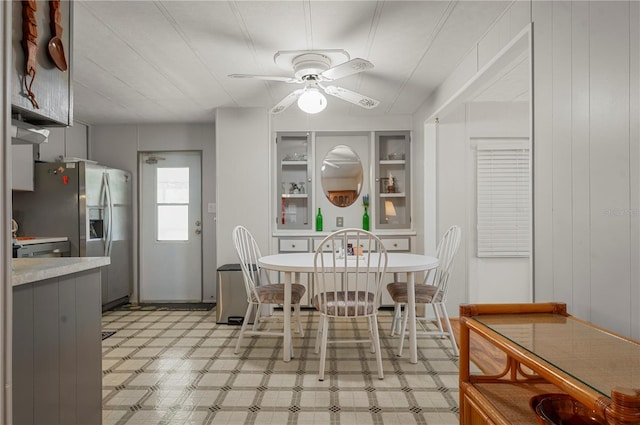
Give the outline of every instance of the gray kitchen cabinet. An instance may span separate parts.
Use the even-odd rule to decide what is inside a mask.
[[[58,161],[62,158],[74,158],[87,159],[87,133],[88,129],[86,125],[79,123],[75,123],[70,127],[49,128],[50,132],[48,142],[39,145],[39,161],[54,162]]]
[[[13,414],[14,424],[100,424],[102,419],[101,412],[101,326],[100,269],[86,271],[18,286],[13,288]]]
[[[51,2],[39,0],[36,3],[36,10],[34,14],[37,34],[35,41],[36,52],[35,57],[35,77],[32,83],[30,77],[26,77],[27,56],[23,47],[23,8],[30,2],[20,2],[14,1],[12,5],[12,40],[11,85],[11,97],[12,113],[19,116],[21,120],[39,125],[60,126],[72,125],[73,119],[73,102],[72,89],[73,47],[72,43],[73,1],[59,1],[62,33],[61,38],[67,65],[67,69],[63,71],[56,67],[48,53],[48,43],[52,37],[51,24]],[[29,84],[37,102],[37,108],[31,101],[27,91]]]
[[[28,144],[16,144],[11,145],[12,165],[12,190],[29,191],[34,191],[34,145]]]
[[[33,288],[30,284],[22,287],[14,288],[13,293],[13,342],[12,346],[13,352],[12,366],[13,380],[12,398],[13,402],[13,424],[34,424],[34,356],[35,352],[34,345],[34,315]]]

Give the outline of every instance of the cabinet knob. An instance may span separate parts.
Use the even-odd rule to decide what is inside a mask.
[[[394,243],[393,246],[396,247],[399,245],[396,243]]]
[[[292,244],[292,248],[295,248],[297,246],[294,244]]]

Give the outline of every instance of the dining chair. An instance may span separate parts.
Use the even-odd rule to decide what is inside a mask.
[[[379,380],[384,378],[377,315],[380,304],[382,283],[387,266],[387,252],[378,238],[370,232],[358,229],[344,229],[333,233],[326,237],[318,247],[314,256],[314,283],[318,289],[311,302],[321,315],[316,336],[315,353],[320,352],[320,364],[318,377],[320,381],[324,380],[328,343],[370,343],[371,352],[375,353]],[[329,340],[330,324],[331,320],[347,320],[365,319],[368,323],[369,330],[367,339],[341,339],[336,338]]]
[[[247,298],[248,305],[245,316],[238,338],[234,352],[238,353],[244,337],[250,335],[280,336],[284,337],[285,331],[276,331],[269,329],[260,329],[259,323],[273,319],[269,317],[261,317],[262,308],[263,304],[284,304],[284,285],[279,283],[271,283],[268,273],[262,271],[258,264],[258,260],[262,256],[255,240],[249,230],[242,226],[236,226],[233,231],[233,238],[236,251],[240,261]],[[292,282],[291,289],[291,304],[294,309],[297,332],[304,336],[300,314],[300,301],[306,290],[305,286]],[[255,309],[254,325],[249,329],[248,324],[253,309]]]
[[[461,232],[459,226],[453,225],[447,231],[440,240],[437,249],[437,256],[439,260],[439,266],[435,269],[428,272],[423,283],[415,285],[415,305],[425,304],[424,314],[420,317],[416,316],[417,324],[423,325],[420,334],[432,337],[449,337],[454,354],[457,357],[459,353],[445,304],[447,299],[448,283],[452,265],[460,244]],[[387,289],[395,305],[393,319],[391,327],[391,335],[393,336],[400,324],[400,339],[398,355],[402,355],[408,317],[407,305],[408,299],[406,282],[397,281],[388,284]],[[437,330],[428,329],[426,324],[431,320],[427,317],[428,306],[432,306],[434,313]],[[443,323],[447,326],[444,330]]]

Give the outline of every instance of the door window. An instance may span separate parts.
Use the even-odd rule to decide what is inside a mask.
[[[189,219],[189,167],[171,168],[163,168],[157,167],[157,232],[156,239],[159,241],[188,241]]]

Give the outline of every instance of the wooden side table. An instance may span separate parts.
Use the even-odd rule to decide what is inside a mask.
[[[546,393],[566,393],[583,404],[604,422],[611,425],[640,424],[640,343],[567,315],[565,303],[536,303],[530,304],[491,304],[461,305],[460,310],[461,335],[460,340],[460,424],[538,424],[537,419],[528,401],[534,396]],[[507,356],[505,367],[501,373],[493,375],[472,374],[470,370],[469,347],[471,331],[505,352]]]

